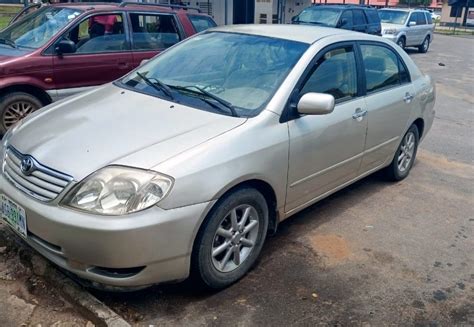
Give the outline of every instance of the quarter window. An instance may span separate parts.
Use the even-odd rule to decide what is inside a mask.
[[[159,15],[132,14],[130,16],[132,27],[132,39],[133,49],[138,50],[152,50],[165,49],[179,42],[180,40],[179,34],[176,21],[172,15],[165,14]]]
[[[300,94],[303,95],[310,92],[325,93],[333,95],[337,102],[340,102],[351,99],[357,95],[357,78],[355,57],[352,45],[331,50],[327,52],[319,59],[305,83]]]
[[[67,33],[66,38],[72,41],[76,44],[76,54],[83,54],[113,52],[128,50],[129,46],[126,40],[123,23],[122,15],[118,14],[108,14],[104,15],[97,15],[87,18],[80,23]]]
[[[361,45],[362,56],[365,69],[366,83],[366,89],[368,93],[377,91],[397,86],[409,82],[409,76],[405,67],[396,54],[391,50],[383,46],[369,45]]]
[[[210,17],[197,15],[188,15],[189,18],[196,32],[200,32],[205,30],[216,26],[216,24]]]

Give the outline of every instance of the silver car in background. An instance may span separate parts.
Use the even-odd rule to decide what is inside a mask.
[[[380,169],[393,181],[406,178],[414,162],[418,146],[431,127],[434,117],[435,87],[430,77],[422,74],[407,54],[393,43],[379,37],[338,29],[298,25],[241,25],[215,28],[176,45],[116,82],[48,106],[29,116],[8,132],[1,146],[0,206],[4,220],[29,244],[54,263],[92,283],[112,287],[142,287],[157,283],[183,280],[191,274],[211,289],[226,287],[246,274],[259,255],[268,232],[274,232],[281,221],[350,184]]]
[[[434,26],[430,12],[424,10],[404,9],[381,9],[379,12],[382,28],[382,36],[398,44],[401,48],[410,47],[417,47],[420,53],[425,53],[428,51],[430,44],[433,40]]]

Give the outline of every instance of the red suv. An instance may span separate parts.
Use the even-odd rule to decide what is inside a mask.
[[[149,59],[161,51],[194,34],[216,25],[212,18],[195,9],[181,6],[151,5],[124,2],[120,4],[111,4],[75,3],[44,6],[21,18],[0,32],[0,135],[4,134],[9,127],[28,114],[43,106],[59,99],[118,78],[136,67],[145,59]]]

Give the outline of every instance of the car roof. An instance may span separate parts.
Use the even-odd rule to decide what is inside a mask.
[[[316,4],[307,8],[328,8],[345,9],[354,9],[371,10],[375,10],[376,8],[371,7],[363,5],[347,4],[326,4],[318,5],[320,4]]]
[[[410,12],[426,12],[430,13],[426,10],[420,9],[402,8],[381,8],[383,9],[378,9],[382,11],[388,10],[393,11]]]
[[[125,6],[121,6],[120,3],[108,3],[80,2],[75,3],[60,3],[52,4],[49,6],[60,7],[66,7],[84,11],[93,11],[95,10],[99,11],[116,10],[118,9],[126,11],[134,11],[167,12],[188,12],[194,15],[202,15],[207,16],[204,14],[199,12],[193,8],[186,9],[182,8],[169,7],[165,5],[151,5],[136,3],[129,3]]]
[[[343,29],[306,25],[286,24],[250,24],[248,25],[229,25],[216,27],[209,30],[210,31],[214,31],[232,33],[237,33],[255,35],[283,39],[311,44],[327,36],[344,35],[360,36],[361,33],[351,31]]]

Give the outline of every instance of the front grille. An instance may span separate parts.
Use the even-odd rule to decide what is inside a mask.
[[[50,201],[55,199],[66,187],[73,179],[71,176],[59,172],[43,165],[30,156],[21,153],[13,147],[9,146],[6,151],[3,164],[3,171],[8,180],[20,190],[37,199],[43,201]],[[26,175],[22,170],[21,165],[22,159],[29,158],[33,163],[33,169]]]

